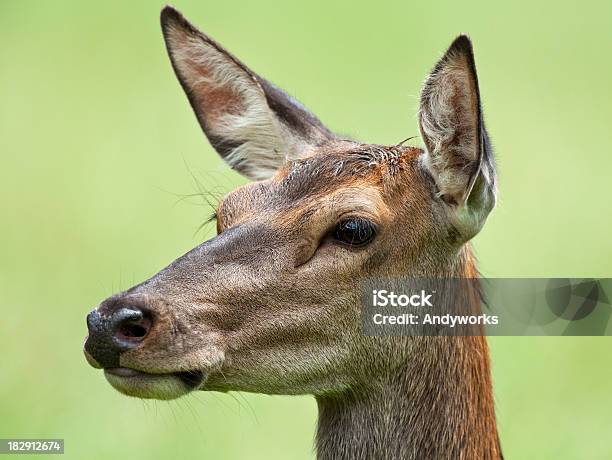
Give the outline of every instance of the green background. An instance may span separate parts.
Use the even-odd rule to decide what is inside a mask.
[[[197,394],[172,402],[145,402],[120,396],[81,356],[86,314],[108,295],[142,280],[214,233],[211,227],[196,231],[211,212],[204,199],[180,197],[199,192],[195,180],[214,196],[221,196],[244,180],[223,165],[204,137],[169,66],[158,25],[158,1],[0,1],[0,437],[65,437],[67,458],[194,458],[311,459],[316,410],[313,398],[234,394]],[[176,7],[258,72],[302,100],[333,129],[364,141],[391,144],[418,133],[415,116],[421,81],[455,35],[467,31],[474,40],[485,114],[499,160],[500,203],[474,244],[484,276],[612,276],[610,183],[612,104],[612,5],[608,2],[457,2],[376,2],[282,1],[222,2],[177,0]],[[610,338],[539,338],[492,338],[496,402],[501,440],[508,459],[612,459],[612,342]]]

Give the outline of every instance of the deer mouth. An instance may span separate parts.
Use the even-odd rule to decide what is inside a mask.
[[[182,371],[170,373],[162,373],[158,374],[145,372],[130,368],[122,367],[104,369],[104,373],[107,380],[114,388],[125,395],[146,399],[160,399],[165,400],[177,398],[199,388],[202,384],[204,380],[204,374],[200,371]]]

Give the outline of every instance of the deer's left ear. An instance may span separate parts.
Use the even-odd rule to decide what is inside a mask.
[[[424,85],[420,99],[419,125],[425,148],[424,163],[437,184],[439,196],[449,205],[453,223],[465,241],[477,234],[495,204],[496,194],[494,158],[483,120],[478,83],[471,41],[466,35],[460,35],[453,43],[431,72]]]
[[[315,147],[333,138],[333,134],[310,112],[297,101],[258,75],[209,37],[197,29],[172,7],[166,5],[161,14],[161,25],[169,56],[176,74],[210,143],[231,167],[248,178],[258,180],[271,177],[286,161],[302,157]]]

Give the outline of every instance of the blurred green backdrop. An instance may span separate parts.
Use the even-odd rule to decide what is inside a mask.
[[[198,191],[192,175],[209,191],[222,195],[244,180],[223,166],[204,137],[169,66],[158,25],[159,1],[0,1],[0,437],[65,437],[67,458],[179,459],[184,458],[311,459],[316,407],[311,397],[199,394],[173,402],[143,402],[118,395],[81,355],[86,313],[107,295],[141,281],[212,234],[212,227],[196,232],[211,210],[202,200],[180,198]],[[294,94],[336,130],[366,141],[391,144],[418,133],[415,116],[420,85],[430,68],[456,34],[468,31],[474,40],[487,122],[496,147],[500,178],[500,202],[475,244],[484,276],[612,276],[610,181],[612,158],[609,130],[612,123],[612,3],[601,1],[429,2],[267,1],[219,2],[178,0],[175,6],[258,72]],[[491,341],[500,433],[507,459],[612,459],[612,352],[612,338],[496,338]]]

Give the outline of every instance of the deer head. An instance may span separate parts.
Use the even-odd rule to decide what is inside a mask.
[[[476,276],[467,242],[480,230],[495,202],[495,177],[492,154],[483,122],[472,44],[466,36],[459,36],[433,69],[423,88],[418,119],[425,149],[367,144],[336,136],[300,103],[260,76],[188,22],[175,10],[166,6],[160,19],[171,63],[202,128],[214,148],[232,168],[254,181],[227,194],[216,210],[217,236],[188,252],[147,281],[106,300],[88,316],[89,335],[85,347],[87,359],[95,367],[104,368],[107,380],[122,393],[143,398],[173,399],[194,390],[236,390],[274,394],[314,394],[322,401],[332,400],[338,395],[368,393],[392,373],[391,369],[425,367],[417,352],[419,339],[367,337],[360,332],[360,281],[363,277],[408,275],[437,277]],[[455,339],[443,338],[428,352],[433,360]],[[481,346],[470,340],[468,348]],[[488,367],[477,368],[487,376]]]

